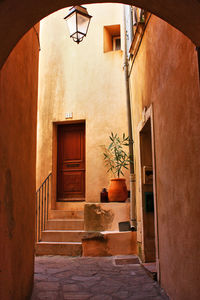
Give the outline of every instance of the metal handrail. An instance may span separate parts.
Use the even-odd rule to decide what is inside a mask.
[[[40,242],[41,240],[41,234],[46,228],[46,224],[48,220],[49,202],[49,200],[51,196],[51,183],[52,173],[50,173],[43,182],[36,192],[36,242]]]

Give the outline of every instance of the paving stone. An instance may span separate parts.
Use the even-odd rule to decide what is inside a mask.
[[[88,276],[88,277],[97,275],[99,274],[95,271],[87,270],[89,271],[78,271],[76,272],[76,276]]]
[[[140,296],[134,295],[136,296],[131,296],[127,299],[130,300],[163,300],[163,298],[159,296],[154,297],[148,296],[146,296],[142,295],[144,296]]]
[[[44,267],[42,265],[38,265],[36,266],[35,267],[35,271],[36,275],[38,272],[39,274],[44,272]]]
[[[67,272],[68,271],[69,273],[70,269],[71,268],[65,267],[67,268],[60,268],[60,270],[57,266],[57,268],[52,268],[52,267],[48,269],[48,274],[55,274],[63,272]]]
[[[41,300],[56,300],[60,299],[60,296],[58,292],[57,293],[47,292],[42,292],[38,294],[36,299]]]
[[[146,273],[143,267],[134,264],[130,265],[126,264],[121,266],[114,264],[116,257],[107,257],[85,258],[79,257],[75,258],[62,256],[44,256],[42,257],[36,257],[35,280],[33,294],[31,300],[100,300],[118,300],[122,299],[129,300],[164,300],[168,299],[163,291]],[[125,262],[132,256],[124,256]],[[123,255],[119,257],[123,259]]]
[[[135,276],[136,274],[137,273],[133,271],[129,273],[131,274],[129,275]]]
[[[91,299],[94,300],[112,300],[113,299],[112,296],[107,295],[103,294],[102,294],[100,295],[95,296]]]
[[[71,279],[75,281],[89,281],[95,279],[95,280],[99,280],[102,278],[100,277],[94,277],[90,276],[92,277],[82,276],[73,276]]]
[[[35,281],[44,281],[48,280],[48,274],[44,274],[40,273],[42,274],[38,273],[40,274],[36,273],[35,276]]]
[[[66,292],[76,292],[80,290],[80,287],[76,284],[69,284],[61,286],[63,287],[63,291]]]
[[[59,288],[59,283],[55,282],[40,281],[42,282],[37,282],[35,285],[35,286],[37,289],[48,290],[52,291],[54,290],[58,290]]]
[[[55,274],[52,274],[52,276],[55,276],[57,278],[63,279],[61,278],[65,279],[69,279],[70,277],[70,272],[69,271],[67,272],[59,272]]]
[[[86,294],[82,293],[76,294],[65,293],[64,296],[64,300],[86,300],[91,298],[92,296],[92,294],[88,294],[84,293]]]
[[[98,282],[94,280],[91,281],[83,282],[82,281],[82,285],[86,290],[90,290],[92,286],[96,285],[97,283],[98,285]]]
[[[120,287],[118,286],[114,286],[110,285],[110,287],[95,286],[90,289],[93,294],[96,295],[94,294],[99,294],[103,292],[103,293],[108,294],[112,294],[118,291]]]
[[[112,296],[115,300],[115,298],[124,299],[128,299],[128,292],[126,291],[120,291],[118,293],[114,293]]]

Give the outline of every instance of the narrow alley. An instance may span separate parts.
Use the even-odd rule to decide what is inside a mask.
[[[129,0],[117,1],[95,0],[83,1],[61,0],[0,0],[0,184],[0,300],[121,300],[200,300],[200,126],[200,0]]]
[[[155,299],[153,300],[169,299],[154,280],[149,277],[144,269],[140,264],[136,256],[130,256],[95,257],[78,257],[54,256],[44,256],[36,257],[35,267],[34,288],[31,300],[42,300],[46,299],[51,300],[83,300],[87,299],[98,300],[113,300],[117,299],[136,300],[146,300]]]

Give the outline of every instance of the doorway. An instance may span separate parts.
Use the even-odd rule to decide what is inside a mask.
[[[141,206],[142,214],[143,248],[143,253],[142,258],[144,262],[153,262],[157,261],[158,257],[158,248],[157,241],[156,212],[155,197],[156,199],[155,191],[156,193],[155,184],[155,170],[154,151],[152,137],[152,108],[150,108],[145,117],[145,121],[140,128],[139,133],[140,162],[140,188]]]
[[[154,213],[154,206],[153,183],[153,179],[152,156],[152,150],[151,131],[151,127],[150,120],[149,118],[140,133],[140,149],[141,161],[142,187],[141,191],[142,197],[143,224],[144,238],[144,256],[146,262],[150,262],[155,261],[155,236]]]
[[[63,124],[58,126],[57,137],[57,202],[74,201],[85,201],[85,123],[74,123],[72,124]]]

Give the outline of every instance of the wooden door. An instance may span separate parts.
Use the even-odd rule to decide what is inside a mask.
[[[76,124],[58,125],[58,143],[57,176],[57,201],[81,201],[85,200],[85,123]]]

